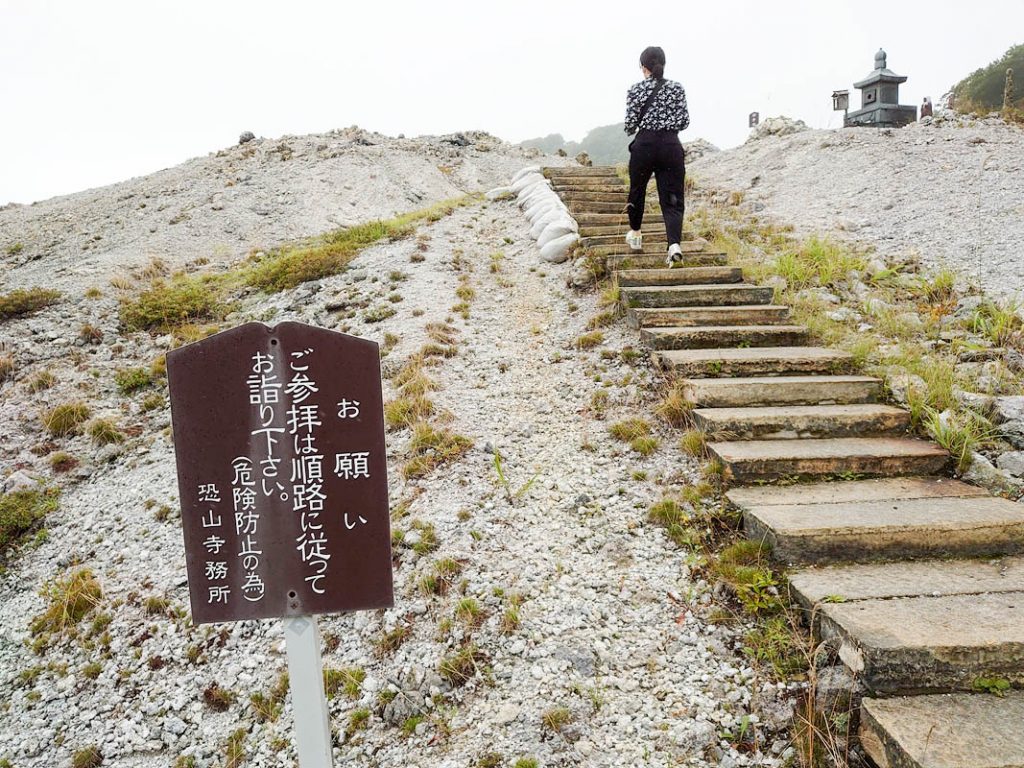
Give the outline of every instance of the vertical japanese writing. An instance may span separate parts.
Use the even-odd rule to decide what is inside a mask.
[[[222,500],[216,484],[199,484],[197,492],[199,506],[207,508],[201,519],[201,524],[206,535],[203,541],[203,547],[206,557],[203,572],[205,577],[207,590],[207,604],[227,603],[230,595],[230,589],[227,585],[228,571],[228,562],[222,559],[221,552],[226,542],[222,535],[223,529],[223,519],[217,507]]]
[[[323,425],[318,404],[304,402],[320,389],[310,374],[309,356],[315,351],[308,348],[291,354],[290,369],[291,375],[285,391],[292,399],[287,415],[288,434],[292,438],[294,452],[291,475],[292,509],[299,517],[299,535],[295,538],[296,548],[307,571],[305,580],[315,594],[323,594],[330,556],[327,535],[322,517],[326,495],[323,480],[323,456],[317,444],[316,430]]]

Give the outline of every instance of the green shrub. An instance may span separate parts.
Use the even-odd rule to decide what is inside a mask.
[[[17,289],[5,294],[0,294],[0,320],[5,320],[30,314],[55,303],[61,296],[60,292],[41,288],[31,288],[29,289]]]
[[[151,385],[153,381],[153,373],[145,368],[138,367],[134,368],[122,369],[116,372],[115,377],[115,381],[119,390],[123,394],[128,395],[145,388]]]

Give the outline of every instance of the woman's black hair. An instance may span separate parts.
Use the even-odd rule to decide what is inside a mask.
[[[652,46],[645,49],[640,56],[640,64],[651,72],[653,77],[660,80],[664,78],[664,68],[666,61],[665,53],[661,47]]]

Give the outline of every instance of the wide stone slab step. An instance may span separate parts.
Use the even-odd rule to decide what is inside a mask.
[[[1024,692],[1012,691],[1001,697],[985,694],[947,694],[862,700],[859,736],[862,747],[874,763],[881,768],[1019,768],[1024,764]]]
[[[610,271],[617,271],[621,269],[659,269],[665,267],[666,252],[659,250],[647,253],[639,252],[632,252],[627,248],[622,248],[620,253],[606,256],[606,265]],[[724,253],[705,250],[706,240],[682,241],[683,261],[677,264],[675,268],[691,266],[725,266],[728,262],[728,256]]]
[[[777,439],[796,439],[900,434],[906,432],[910,422],[909,413],[903,409],[877,404],[848,404],[844,405],[813,405],[730,408],[701,408],[693,411],[693,417],[697,426],[717,439],[734,440]]]
[[[656,287],[625,287],[620,289],[620,297],[625,308],[745,305],[770,303],[773,295],[773,288],[740,283],[743,274],[739,271],[721,272],[722,277],[717,281],[710,280],[700,284]],[[729,269],[727,268],[705,268],[709,269]]]
[[[552,179],[571,178],[591,178],[600,177],[619,178],[617,173],[614,167],[606,166],[582,166],[578,167],[570,166],[553,166],[540,169],[542,173],[546,178]]]
[[[629,221],[626,210],[611,213],[589,212],[582,213],[575,217],[581,228],[587,226],[617,226],[629,228]],[[643,232],[648,227],[655,228],[659,227],[664,228],[663,222],[660,216],[650,217],[646,215],[643,224]]]
[[[581,232],[581,245],[585,247],[594,247],[621,244],[625,245],[624,230],[616,233],[593,235],[585,235]],[[646,233],[643,240],[644,250],[650,245],[655,246],[663,253],[667,253],[667,238],[665,232],[662,230]]]
[[[618,237],[624,240],[625,234],[631,230],[627,219],[621,223],[599,224],[584,224],[576,217],[579,228],[579,234],[583,237],[594,238],[605,237]],[[656,242],[667,242],[665,226],[659,217],[653,220],[646,220],[641,227],[644,241],[649,240]],[[695,233],[683,231],[682,239],[695,239]]]
[[[839,644],[838,657],[871,693],[891,695],[951,691],[972,691],[981,679],[1003,679],[1016,687],[1024,683],[1024,592],[1004,592],[975,595],[929,596],[860,601],[849,603],[823,603],[818,610],[820,638]]]
[[[683,382],[683,392],[688,401],[706,407],[741,407],[767,405],[800,405],[865,403],[874,402],[880,397],[882,384],[880,379],[864,376],[779,376],[766,377],[754,376],[741,378],[689,379]]]
[[[793,325],[773,325],[763,326],[747,325],[745,326],[718,326],[651,328],[641,330],[641,339],[650,348],[659,350],[702,349],[724,347],[775,347],[789,345],[799,345],[805,343],[808,337],[808,330],[805,326]]]
[[[743,507],[744,531],[749,538],[765,541],[772,549],[773,556],[783,562],[798,565],[875,561],[921,557],[979,557],[1019,553],[1024,545],[1024,505],[995,497],[969,497],[965,498],[930,498],[813,504]]]
[[[944,449],[928,441],[906,438],[880,437],[876,438],[840,438],[797,440],[765,440],[713,442],[707,448],[725,465],[725,475],[728,480],[739,483],[786,478],[808,478],[825,476],[856,475],[887,476],[936,474],[945,470],[949,462],[949,455]]]
[[[631,308],[626,313],[627,324],[634,329],[672,327],[763,325],[785,325],[789,319],[790,312],[788,307],[779,305],[742,305],[738,306],[671,308]]]
[[[742,281],[743,273],[740,267],[714,266],[712,267],[687,267],[647,269],[626,269],[617,271],[616,278],[620,288],[689,285],[711,283],[738,283]]]
[[[1024,592],[1024,556],[1010,556],[983,560],[917,560],[901,562],[837,565],[806,569],[789,575],[789,592],[805,610],[812,612],[821,604],[832,602],[848,603],[864,600],[922,596],[969,595],[1004,592]]]
[[[583,180],[575,180],[566,182],[552,182],[552,189],[561,194],[563,192],[569,194],[582,192],[627,194],[628,189],[621,181],[617,183],[598,180],[591,182]]]
[[[560,198],[571,208],[575,206],[587,206],[591,204],[614,204],[618,206],[617,211],[625,211],[625,207],[628,201],[626,189],[612,192],[588,191],[568,191],[562,190],[558,192]]]
[[[582,215],[607,214],[625,215],[625,209],[626,203],[625,199],[614,196],[614,199],[603,201],[598,200],[582,201],[578,199],[563,198],[571,214],[575,217]]]
[[[644,255],[654,256],[660,259],[660,263],[664,265],[667,252],[666,243],[652,242],[645,240],[641,251],[634,251],[627,246],[624,239],[620,238],[609,244],[600,244],[591,246],[587,249],[595,256],[627,256],[632,258]],[[684,239],[680,244],[682,252],[692,252],[704,250],[707,246],[707,241],[702,238],[696,238],[692,240],[685,239],[687,233],[684,233]]]
[[[657,351],[652,354],[655,363],[668,371],[684,377],[728,377],[839,373],[852,366],[852,358],[848,353],[820,347],[761,347],[757,348],[728,348],[722,349]],[[729,303],[720,300],[718,304]]]
[[[989,493],[985,489],[945,477],[896,477],[811,483],[792,485],[755,486],[731,488],[726,494],[729,501],[739,507],[881,501],[906,499],[987,497]]]

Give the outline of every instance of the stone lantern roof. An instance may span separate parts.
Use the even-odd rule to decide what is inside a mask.
[[[877,83],[882,82],[900,84],[907,81],[909,77],[898,75],[887,68],[887,54],[883,49],[879,49],[874,58],[875,64],[875,70],[863,80],[854,84],[855,88],[862,89]]]

